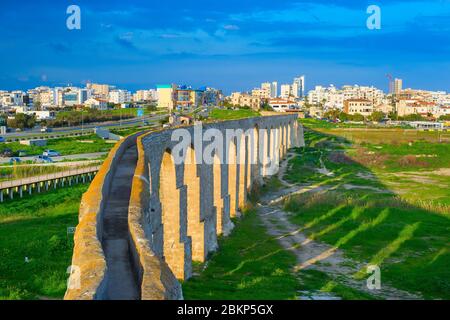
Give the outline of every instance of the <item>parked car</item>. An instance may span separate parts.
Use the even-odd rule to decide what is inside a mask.
[[[0,153],[0,157],[12,157],[13,155],[13,151],[11,150],[12,149],[7,148],[3,149]]]
[[[0,137],[0,143],[2,143],[6,142],[6,139],[4,137]]]
[[[163,124],[163,126],[161,127],[166,128],[170,128],[170,124]]]
[[[44,127],[42,127],[40,131],[43,133],[49,133],[53,131],[52,128]]]
[[[17,164],[21,163],[21,159],[17,157],[12,157],[9,162],[11,165],[16,164]]]
[[[34,158],[34,162],[41,163],[53,163],[53,160],[48,156],[43,155],[39,155]]]
[[[43,152],[43,156],[52,157],[57,157],[61,156],[60,153],[55,150],[48,149]]]

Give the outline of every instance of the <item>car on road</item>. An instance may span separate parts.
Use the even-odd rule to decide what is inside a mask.
[[[43,152],[43,156],[52,157],[57,157],[61,156],[61,154],[55,150],[48,149]]]
[[[52,128],[44,127],[43,127],[39,130],[43,133],[49,133],[53,131]]]
[[[12,157],[9,162],[11,165],[16,164],[17,164],[21,163],[21,159],[18,157]]]
[[[36,156],[33,161],[36,163],[53,163],[53,160],[48,156],[42,155],[38,155],[40,156]]]

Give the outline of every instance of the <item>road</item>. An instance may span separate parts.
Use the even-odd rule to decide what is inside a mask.
[[[36,136],[36,134],[42,134],[42,138],[47,135],[64,134],[79,131],[85,130],[89,130],[93,129],[97,127],[107,128],[116,127],[123,126],[121,127],[135,126],[143,122],[143,121],[156,122],[162,119],[168,115],[164,114],[159,114],[161,115],[147,116],[141,117],[139,118],[125,119],[121,121],[111,121],[107,122],[91,123],[81,126],[77,126],[57,128],[53,128],[53,131],[50,133],[41,133],[39,128],[27,130],[22,132],[13,132],[7,133],[1,136],[7,139],[14,138],[18,138],[30,136]]]
[[[57,157],[52,157],[53,162],[60,162],[66,160],[78,160],[80,159],[91,160],[99,158],[107,154],[109,152],[98,152],[96,153],[75,154]],[[33,161],[36,156],[25,156],[27,157],[22,157],[20,158],[22,162],[29,161]],[[0,158],[0,164],[2,164],[9,163],[10,159],[11,158]]]

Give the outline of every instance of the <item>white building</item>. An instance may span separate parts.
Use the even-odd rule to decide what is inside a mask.
[[[90,98],[84,102],[84,105],[92,109],[103,110],[107,110],[108,104],[109,103],[105,100],[97,98]]]
[[[133,101],[137,102],[156,101],[158,100],[157,90],[153,89],[149,89],[151,90],[138,90],[133,96]]]
[[[132,96],[130,92],[126,90],[114,90],[109,92],[109,102],[112,103],[117,104],[121,104],[126,102],[130,102],[132,100]]]
[[[372,102],[368,100],[362,99],[348,99],[350,100],[345,100],[344,105],[344,112],[348,114],[354,115],[355,114],[360,114],[366,117],[371,115],[373,113],[374,109]]]
[[[288,98],[292,96],[292,86],[289,84],[282,84],[280,88],[280,97],[283,98]]]
[[[31,115],[35,115],[35,116],[38,121],[45,120],[50,120],[55,119],[56,113],[55,111],[39,111],[33,110],[35,111],[29,111],[23,112],[24,114]]]
[[[285,112],[289,111],[298,110],[298,105],[293,101],[289,99],[279,98],[273,98],[268,100],[269,105],[274,111],[279,112]]]
[[[278,97],[278,83],[275,81],[271,83],[271,95],[270,93],[271,98],[275,98]]]
[[[275,81],[271,82],[273,83],[268,82],[262,83],[261,86],[261,90],[267,94],[270,98],[276,98],[278,95],[278,83]],[[262,99],[262,94],[260,96]]]
[[[21,91],[14,91],[10,92],[4,92],[2,93],[0,98],[1,98],[0,104],[3,106],[22,106],[24,103],[24,99],[25,93]]]
[[[304,96],[305,90],[305,76],[304,75],[294,78],[294,80],[292,86],[292,95],[296,98],[301,98]]]
[[[308,96],[308,103],[315,105],[322,104],[325,110],[334,109],[343,110],[345,100],[361,99],[370,101],[375,107],[386,102],[384,98],[385,98],[383,91],[373,87],[353,85],[355,86],[343,86],[341,90],[332,85],[328,87],[316,86],[314,90],[309,91]]]

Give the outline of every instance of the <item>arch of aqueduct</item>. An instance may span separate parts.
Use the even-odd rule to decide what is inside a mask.
[[[263,177],[274,173],[269,167],[269,163],[278,162],[286,153],[289,148],[300,146],[303,140],[303,131],[297,120],[297,115],[279,115],[203,124],[202,126],[183,126],[193,136],[196,129],[203,133],[215,128],[217,134],[209,140],[222,139],[222,150],[211,148],[212,143],[204,142],[199,146],[191,143],[182,155],[195,161],[176,162],[174,151],[178,141],[172,141],[173,129],[140,133],[126,138],[115,146],[82,199],[79,220],[75,235],[75,244],[66,299],[182,299],[182,289],[177,279],[183,280],[191,277],[192,261],[204,262],[209,253],[217,249],[217,236],[226,235],[233,229],[232,219],[246,203],[248,193]],[[196,161],[201,153],[212,150],[213,163]],[[240,129],[245,133],[227,137],[226,129]]]

